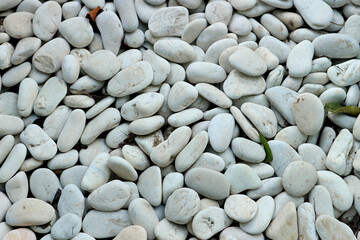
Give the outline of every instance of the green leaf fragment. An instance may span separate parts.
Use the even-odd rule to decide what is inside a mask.
[[[268,143],[264,136],[259,132],[258,132],[260,139],[260,140],[262,143],[265,149],[266,154],[266,158],[264,162],[266,163],[270,163],[273,159],[273,157],[272,152]]]
[[[333,113],[343,113],[348,114],[354,116],[358,116],[360,113],[360,108],[356,106],[352,105],[343,107],[339,102],[329,102],[331,103],[326,103],[324,107],[325,111]]]

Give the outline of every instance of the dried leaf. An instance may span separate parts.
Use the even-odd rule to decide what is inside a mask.
[[[87,17],[90,17],[92,21],[95,21],[97,15],[99,15],[103,10],[99,7],[101,6],[97,6],[96,8],[91,11],[87,14]]]
[[[360,108],[352,105],[343,107],[340,103],[336,102],[329,102],[331,103],[326,103],[324,107],[325,111],[333,113],[343,113],[348,114],[354,116],[358,116],[360,113]]]
[[[259,132],[258,132],[260,139],[260,140],[264,146],[266,154],[265,164],[266,163],[270,163],[273,159],[273,157],[272,152],[268,143],[264,136]]]

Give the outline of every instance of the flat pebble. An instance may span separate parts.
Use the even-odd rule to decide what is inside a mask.
[[[314,48],[311,42],[307,40],[304,40],[296,45],[290,52],[287,60],[287,64],[286,65],[289,70],[289,75],[290,75],[294,77],[304,77],[310,73],[312,66],[312,60],[314,53]]]
[[[320,185],[316,185],[310,193],[309,196],[309,201],[314,207],[314,209],[316,217],[318,217],[321,215],[327,215],[334,216],[334,209],[332,204],[332,200],[329,192],[326,188]]]
[[[200,209],[200,198],[198,194],[193,190],[189,188],[179,188],[172,193],[168,198],[166,202],[165,209],[165,215],[166,219],[172,222],[179,224],[187,224],[192,218]]]
[[[217,233],[221,231],[230,225],[231,225],[232,221],[226,214],[224,210],[218,207],[209,207],[197,213],[194,217],[192,223],[192,229],[194,233],[198,238],[203,239],[208,239]]]
[[[256,189],[250,190],[247,191],[247,196],[248,196],[253,199],[257,199],[267,195],[272,196],[274,196],[280,193],[283,189],[282,183],[281,180],[283,180],[279,177],[273,177],[262,180],[261,183],[262,183],[260,187]]]
[[[251,189],[256,189],[261,187],[262,183],[260,179],[257,175],[250,167],[245,164],[234,164],[227,169],[224,174],[227,178],[230,184],[230,192],[231,194],[235,194]]]
[[[160,169],[158,166],[153,166],[148,168],[140,174],[139,178],[137,182],[139,193],[153,206],[158,206],[161,204],[162,198],[162,181]]]
[[[247,75],[257,77],[255,76],[260,76],[266,72],[267,68],[266,64],[264,61],[257,53],[250,49],[245,47],[238,47],[236,52],[232,54],[229,58],[229,62],[234,68]]]
[[[360,60],[353,59],[330,67],[327,71],[327,75],[331,81],[335,84],[339,86],[350,86],[358,82],[358,76],[357,72],[360,67]]]
[[[230,195],[226,200],[224,205],[224,209],[227,215],[234,220],[240,222],[247,222],[254,218],[258,211],[258,206],[255,201],[254,201],[245,195],[237,194],[233,195]]]
[[[31,124],[26,127],[26,129],[20,134],[20,138],[22,142],[26,145],[30,153],[35,159],[40,160],[49,160],[54,157],[57,151],[57,147],[55,142],[37,125],[33,124]]]
[[[28,179],[24,171],[19,171],[19,172],[10,179],[9,179],[5,185],[5,187],[6,193],[9,198],[9,200],[13,203],[22,199],[25,199],[28,195],[29,186],[28,185]]]
[[[230,191],[230,184],[227,178],[223,174],[210,169],[202,168],[195,168],[188,171],[185,177],[185,182],[187,186],[193,189],[203,196],[216,200],[224,199],[229,195]]]
[[[8,210],[6,214],[6,223],[12,226],[23,226],[42,225],[50,222],[55,216],[55,209],[49,204],[39,199],[31,198],[26,198],[21,200],[20,200],[13,204]]]
[[[298,237],[298,232],[297,215],[295,203],[292,202],[288,202],[279,213],[273,220],[267,229],[265,233],[267,237],[275,239],[281,238],[286,239],[297,239]]]
[[[170,38],[169,40],[163,39],[165,40],[160,40],[155,43],[154,46],[154,51],[161,56],[170,61],[177,63],[184,63],[189,62],[195,58],[195,53],[192,47],[186,42],[182,40],[178,39],[171,40]]]
[[[342,211],[344,211],[348,210],[351,206],[353,202],[352,194],[350,190],[350,189],[346,183],[341,177],[336,174],[332,172],[323,170],[324,171],[319,171],[317,172],[318,176],[318,184],[325,187],[329,192],[333,203],[334,207]]]
[[[139,61],[117,73],[109,82],[108,85],[107,90],[110,95],[114,97],[123,97],[139,91],[147,87],[152,82],[153,78],[153,70],[151,66],[148,62],[143,61]]]
[[[82,222],[80,217],[76,215],[71,213],[67,213],[58,219],[52,227],[51,230],[51,236],[56,239],[68,239],[73,237],[79,233],[81,229]]]
[[[121,46],[121,42],[123,38],[124,34],[124,31],[121,22],[119,18],[114,12],[110,11],[103,11],[103,12],[99,14],[96,18],[96,26],[98,27],[101,37],[103,45],[105,50],[110,50],[113,54],[118,55],[119,50]]]
[[[49,169],[45,168],[38,168],[31,174],[29,184],[31,192],[35,197],[44,201],[51,202],[53,201],[54,197],[59,189],[62,190],[62,187],[59,180],[55,174],[54,172]]]
[[[195,84],[203,82],[204,83],[211,83],[209,84],[219,83],[225,80],[226,76],[224,69],[220,66],[214,63],[208,62],[193,62],[187,67],[186,72],[186,76],[189,82]]]
[[[57,207],[58,207],[59,217],[63,216],[68,213],[71,213],[76,215],[80,217],[82,217],[84,212],[85,206],[85,199],[79,188],[76,185],[72,184],[67,184],[62,191]]]
[[[53,158],[49,161],[48,162],[47,167],[53,170],[61,169],[65,169],[74,166],[78,160],[79,156],[78,151],[74,149],[64,153],[59,153]]]
[[[124,159],[120,157],[116,156],[111,156],[109,159],[108,163],[108,167],[119,177],[124,180],[134,181],[138,179],[138,174],[135,169],[131,164],[131,163]]]
[[[303,143],[305,144],[301,144],[298,148],[298,152],[302,159],[302,160],[307,162],[311,164],[315,167],[316,170],[326,170],[325,162],[326,160],[326,154],[322,148],[316,145],[308,143]]]
[[[210,144],[214,150],[218,152],[222,152],[226,150],[226,149],[230,144],[234,127],[235,127],[235,121],[232,115],[228,113],[221,113],[223,114],[219,114],[213,118],[210,122],[208,129],[209,136],[209,140]],[[229,127],[225,129],[223,129],[224,124]]]
[[[210,84],[206,83],[199,83],[195,86],[198,91],[200,96],[201,96],[210,102],[221,108],[227,108],[231,107],[232,103],[231,99],[222,91]]]
[[[56,2],[46,2],[46,3],[39,6],[34,14],[33,23],[33,30],[35,35],[39,38],[44,41],[48,41],[52,39],[53,35],[54,36],[58,29],[58,27],[61,21],[62,13],[60,4]]]
[[[115,240],[145,240],[147,239],[147,235],[146,230],[142,227],[138,225],[134,225],[126,227],[119,232],[114,239]]]
[[[317,176],[315,167],[309,163],[302,161],[296,161],[291,163],[286,167],[282,176],[282,180],[284,188],[290,195],[295,196],[302,196],[308,194],[315,185],[317,181]]]
[[[307,24],[313,29],[323,29],[329,26],[333,18],[334,13],[333,12],[330,6],[325,2],[316,0],[301,1],[295,0],[294,3],[295,8],[296,8],[304,19]],[[321,16],[318,16],[316,13],[318,9],[321,9]]]
[[[147,156],[139,147],[131,145],[124,145],[122,148],[122,152],[124,159],[130,163],[135,169],[140,170],[144,170],[149,167],[150,164]]]
[[[149,202],[142,198],[138,198],[138,199],[133,200],[130,204],[128,208],[130,219],[132,223],[132,224],[141,226],[146,230],[148,239],[155,239],[155,237],[154,230],[156,225],[158,224],[159,220],[154,210],[150,204],[149,203]]]
[[[346,239],[356,239],[350,227],[344,223],[341,222],[335,218],[331,216],[325,215],[320,215],[316,220],[316,229],[321,239],[337,239],[335,238],[341,239],[345,238]]]
[[[82,230],[89,235],[95,238],[111,238],[116,236],[120,231],[129,226],[132,225],[129,214],[127,210],[121,210],[110,212],[103,212],[95,210],[90,210],[83,219]],[[117,219],[117,221],[110,221],[113,219]]]
[[[275,207],[275,203],[273,198],[269,196],[265,196],[261,198],[256,202],[258,206],[258,211],[253,219],[246,223],[240,223],[240,228],[246,232],[250,234],[259,234],[263,232],[268,226],[270,223]]]

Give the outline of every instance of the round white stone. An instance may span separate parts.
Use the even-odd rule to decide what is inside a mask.
[[[234,220],[240,222],[247,222],[254,218],[258,211],[258,206],[255,201],[254,201],[245,195],[240,194],[236,194],[234,195],[230,195],[226,200],[224,205],[224,209],[227,215]]]

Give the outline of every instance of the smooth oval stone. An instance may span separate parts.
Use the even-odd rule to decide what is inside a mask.
[[[42,72],[49,73],[53,73],[57,71],[61,68],[62,60],[63,62],[64,57],[70,53],[70,46],[67,41],[60,37],[51,40],[43,45],[40,49],[36,51],[32,58],[32,63],[36,69]]]
[[[62,191],[57,207],[58,207],[59,216],[61,217],[68,213],[76,214],[77,216],[82,217],[84,212],[85,206],[85,199],[81,191],[76,185],[72,184],[67,184]]]
[[[25,239],[30,240],[35,240],[36,238],[36,236],[34,232],[29,229],[25,228],[18,228],[13,230],[12,230],[7,233],[3,237],[2,239],[5,240],[21,240]]]
[[[10,43],[6,42],[0,45],[1,54],[0,57],[1,62],[0,63],[0,69],[3,70],[11,66],[11,56],[13,55],[14,49],[14,48]]]
[[[140,118],[152,116],[154,114],[159,110],[162,105],[164,101],[164,97],[162,94],[158,93],[148,92],[150,93],[144,93],[134,98],[130,101],[126,102],[121,108],[121,116],[125,119],[129,121],[132,121]]]
[[[131,132],[137,135],[147,135],[159,129],[164,125],[165,121],[163,117],[158,115],[150,117],[144,118],[143,118],[132,121],[129,126]]]
[[[257,104],[248,102],[241,105],[241,110],[244,114],[264,136],[264,137],[268,138],[272,138],[274,137],[276,133],[277,121],[276,117],[273,111],[270,109],[264,106]]]
[[[88,108],[94,105],[95,104],[95,100],[91,97],[84,95],[68,95],[63,99],[63,103],[67,106],[73,108]]]
[[[70,114],[66,121],[65,125],[61,131],[57,141],[57,146],[60,152],[66,152],[72,149],[76,144],[78,142],[85,127],[86,117],[84,111],[80,109],[74,109]]]
[[[163,219],[155,226],[154,233],[158,240],[159,238],[159,240],[163,239],[163,240],[171,238],[172,239],[186,239],[188,232],[185,226],[181,226],[170,222],[166,219]]]
[[[231,114],[227,113],[223,113],[215,116],[210,122],[208,129],[209,136],[209,140],[210,144],[214,150],[218,152],[222,152],[226,150],[226,149],[230,144],[233,132],[235,126],[235,122],[234,118]],[[223,126],[227,126],[224,130]]]
[[[206,131],[201,131],[193,137],[191,141],[188,144],[177,156],[175,160],[175,167],[177,171],[182,172],[186,171],[187,169],[191,167],[194,163],[201,155],[204,151],[207,145],[208,141],[208,135]]]
[[[39,168],[34,171],[31,175],[29,184],[31,192],[35,197],[44,201],[51,202],[53,201],[54,197],[59,189],[62,190],[62,187],[59,180],[53,171],[50,170],[45,168]]]
[[[335,139],[329,150],[326,161],[326,167],[330,170],[340,175],[344,174],[346,167],[346,162],[349,156],[351,148],[352,148],[353,144],[353,137],[350,131],[346,129],[342,129]]]
[[[72,213],[67,213],[58,219],[52,227],[51,230],[51,236],[56,239],[68,239],[73,237],[79,233],[81,229],[82,221],[81,217]]]
[[[312,66],[312,60],[314,53],[314,48],[311,42],[307,40],[304,40],[296,45],[290,52],[287,61],[286,65],[289,70],[289,75],[290,75],[294,77],[304,77],[310,73]]]
[[[318,238],[315,226],[315,217],[314,208],[312,204],[306,202],[306,203],[301,204],[298,208],[298,222],[299,238],[310,239],[318,239]]]
[[[270,177],[273,176],[274,172],[274,169],[268,164],[262,163],[258,163],[252,164],[248,164],[255,172],[259,177],[261,179],[265,179]]]
[[[249,234],[244,231],[239,227],[236,227],[232,226],[225,229],[221,232],[219,236],[220,240],[234,239],[238,239],[257,240],[264,240],[264,237],[262,233],[261,234],[257,234],[255,235]]]
[[[98,81],[86,75],[77,80],[77,81],[70,86],[70,89],[69,89],[72,94],[83,94],[95,92],[103,87],[104,83],[103,81]]]
[[[351,239],[355,240],[356,239],[350,227],[344,223],[341,222],[335,218],[331,216],[327,215],[320,215],[316,220],[316,228],[317,232],[321,238],[322,239]]]
[[[63,18],[65,19],[74,18],[72,17],[77,17],[82,7],[82,5],[78,2],[65,2],[62,7],[63,14]]]
[[[0,169],[0,183],[4,183],[8,181],[10,178],[14,176],[24,162],[26,155],[26,148],[24,144],[20,143],[19,143],[15,145],[7,156],[5,160]]]
[[[192,229],[195,235],[196,236],[201,239],[210,239],[212,236],[221,231],[230,225],[231,225],[232,221],[226,214],[224,210],[218,207],[212,206],[211,206],[197,213],[194,217],[192,223]]]
[[[284,236],[289,239],[297,239],[298,237],[298,231],[297,216],[296,207],[294,202],[288,202],[279,213],[273,220],[269,226],[266,230],[265,234],[269,237],[274,239],[281,238]]]
[[[208,48],[204,57],[204,61],[213,63],[218,64],[219,64],[219,59],[222,52],[228,48],[233,46],[237,46],[237,42],[235,39],[231,38],[224,38],[226,39],[222,39],[215,42]]]
[[[182,173],[175,172],[171,172],[166,175],[163,180],[163,187],[162,191],[163,197],[163,203],[166,204],[166,202],[169,196],[176,190],[183,187],[184,185],[184,177]]]
[[[174,130],[170,135],[167,140],[159,143],[153,150],[150,155],[151,160],[157,165],[161,167],[165,167],[170,165],[175,159],[176,155],[178,155],[181,150],[185,147],[189,140],[191,136],[191,129],[185,125]]]
[[[173,127],[177,127],[189,125],[203,118],[203,112],[200,110],[196,108],[191,108],[175,113],[174,113],[168,117],[168,121],[169,125]]]
[[[35,37],[25,37],[27,38],[22,38],[17,44],[13,53],[11,57],[11,63],[15,65],[21,64],[29,58],[40,48],[41,44],[41,40]]]
[[[170,61],[177,63],[184,63],[189,62],[195,58],[195,53],[192,47],[186,42],[182,40],[178,39],[165,39],[157,41],[154,45],[154,51],[161,56]]]
[[[264,47],[260,47],[256,49],[255,52],[256,53],[263,59],[267,67],[267,70],[273,70],[277,65],[278,67],[279,62],[278,58],[270,51],[266,48]]]
[[[236,52],[232,54],[229,58],[229,62],[234,68],[247,75],[257,77],[255,76],[260,76],[264,74],[267,70],[267,68],[266,64],[262,58],[252,50],[248,48],[239,46]]]
[[[121,118],[120,113],[116,108],[108,108],[93,119],[86,125],[84,130],[81,136],[80,141],[82,144],[88,145],[94,141],[102,132],[109,130],[116,127],[119,123]]]
[[[189,82],[195,84],[203,82],[204,83],[209,83],[213,84],[215,83],[219,83],[225,80],[226,76],[224,69],[220,66],[214,63],[206,62],[193,62],[187,67],[186,72],[186,76]]]
[[[78,160],[78,155],[79,157],[78,151],[74,149],[71,150],[65,153],[60,153],[58,154],[48,162],[47,167],[53,170],[61,169],[65,169],[74,166]]]
[[[244,161],[252,163],[257,163],[262,162],[265,158],[265,151],[263,147],[255,142],[252,141],[248,139],[240,137],[237,137],[232,140],[231,146],[232,150],[235,155],[235,156]]]
[[[70,108],[64,105],[62,105],[58,107],[48,116],[47,116],[43,124],[43,129],[48,136],[54,140],[57,140],[65,124],[67,119],[71,112]]]
[[[207,83],[199,83],[195,86],[198,91],[200,96],[201,96],[210,102],[222,108],[227,108],[231,107],[232,103],[231,99],[227,97],[225,93],[219,89],[212,85]]]
[[[25,144],[27,148],[33,157],[38,160],[49,160],[54,157],[57,151],[57,147],[55,143],[39,126],[34,124],[29,124],[26,128],[20,135],[20,137],[21,141]]]
[[[333,87],[324,91],[319,97],[319,98],[325,106],[326,103],[337,101],[337,102],[341,102],[345,100],[346,98],[346,93],[342,88],[338,87]]]
[[[75,184],[79,189],[81,185],[81,181],[88,167],[83,165],[77,165],[70,168],[64,170],[60,176],[60,181],[62,186],[66,186],[69,184]]]
[[[114,239],[115,240],[146,240],[147,238],[147,234],[146,230],[142,227],[138,225],[134,225],[126,227],[124,229],[120,231]]]
[[[295,122],[300,131],[307,135],[312,135],[319,131],[323,124],[324,116],[323,105],[321,101],[318,97],[313,94],[309,93],[301,93],[295,100],[292,105],[292,110]],[[309,114],[313,115],[309,118]]]
[[[122,179],[125,180],[133,181],[137,180],[138,176],[138,175],[134,167],[126,160],[120,157],[116,156],[111,156],[109,159],[108,163],[108,167],[118,176]]]
[[[65,82],[61,79],[56,77],[52,77],[44,84],[35,100],[34,105],[34,113],[40,116],[47,116],[51,114],[66,95],[67,91],[67,87]]]
[[[19,200],[24,199],[28,196],[28,187],[29,189],[28,183],[28,179],[25,173],[26,172],[20,171],[15,176],[8,180],[5,186],[6,193],[10,200],[10,201],[14,203]]]
[[[334,216],[334,209],[329,191],[324,187],[320,185],[316,185],[310,193],[309,196],[309,201],[314,207],[314,209],[316,217],[318,217],[321,215],[327,215]]]
[[[260,22],[270,33],[272,35],[278,39],[281,40],[285,40],[288,36],[288,31],[284,23],[274,16],[271,14],[267,13],[263,15],[262,15],[260,19]],[[290,2],[291,4],[291,1],[287,1]],[[271,1],[273,0],[268,0]]]
[[[25,78],[25,79],[21,81],[19,88],[17,106],[18,112],[24,117],[28,117],[31,113],[32,112],[34,103],[38,93],[38,85],[35,80],[34,80],[30,78]]]
[[[3,26],[5,31],[10,37],[20,39],[33,36],[32,21],[34,15],[32,13],[28,12],[16,12],[10,14],[6,16],[3,22]]]
[[[218,22],[212,24],[204,29],[200,34],[196,40],[196,46],[200,47],[202,50],[206,51],[210,46],[210,45],[219,40],[225,38],[226,35],[228,31],[227,27],[224,23],[220,22]]]
[[[240,228],[246,232],[250,234],[259,234],[263,232],[268,226],[270,223],[275,207],[275,203],[273,198],[269,196],[265,196],[261,198],[256,202],[258,206],[258,211],[253,219],[246,223],[240,223]]]
[[[21,0],[16,0],[14,1],[10,0],[6,0],[2,2],[1,1],[0,7],[0,11],[2,11],[10,9],[17,6],[17,4],[18,6],[20,2],[21,4]]]
[[[143,53],[143,60],[149,62],[151,65],[153,69],[154,77],[152,81],[152,85],[158,85],[164,82],[168,76],[171,70],[170,64],[163,58],[157,55],[154,51],[150,50],[148,50]]]
[[[231,4],[227,2],[211,2],[206,5],[205,12],[205,17],[209,23],[210,24],[221,22],[225,24],[226,25],[228,25],[230,21],[232,15],[233,9]]]
[[[111,51],[107,50],[100,50],[95,52],[88,57],[84,60],[83,61],[81,67],[83,71],[91,77],[95,79],[95,80],[102,81],[112,78],[113,76],[119,72],[120,68],[120,62],[116,56]]]
[[[253,199],[257,199],[264,196],[268,195],[270,196],[274,196],[280,193],[283,189],[282,183],[280,177],[273,177],[266,179],[262,180],[262,184],[259,188],[251,190],[248,190],[247,193],[248,196]]]
[[[295,0],[294,3],[295,8],[297,9],[307,24],[313,29],[323,29],[329,26],[331,22],[333,19],[334,14],[330,6],[323,1],[315,0],[307,0],[305,1]],[[320,16],[318,10],[321,9],[321,14]]]
[[[111,238],[116,236],[120,231],[129,226],[132,225],[129,215],[128,210],[121,210],[110,212],[103,212],[95,210],[90,210],[85,216],[83,220],[82,228],[84,232],[93,237],[97,239],[100,238]],[[114,218],[117,221],[113,221]],[[108,224],[102,224],[106,222]]]
[[[168,198],[166,202],[165,209],[165,213],[166,219],[172,222],[179,224],[187,224],[192,218],[200,209],[200,199],[198,193],[193,190],[189,188],[179,188],[172,193]]]
[[[174,36],[181,36],[185,26],[189,21],[188,17],[189,15],[188,11],[185,7],[179,6],[175,6],[173,7],[169,7],[160,9],[153,14],[149,20],[148,25],[151,34],[157,37]]]
[[[21,133],[24,128],[24,123],[19,117],[8,115],[0,115],[0,121],[3,125],[0,126],[0,137],[2,137],[6,135],[16,135],[20,133]]]
[[[241,36],[243,36],[247,35],[251,32],[252,28],[250,21],[245,17],[237,13],[233,13],[229,25],[228,24],[229,31]],[[229,1],[232,2],[236,2],[234,1]]]
[[[315,185],[317,181],[317,177],[316,170],[311,164],[303,161],[296,161],[291,163],[286,167],[282,176],[282,181],[284,188],[290,195],[295,196],[303,196],[310,192]]]
[[[223,86],[225,94],[232,99],[236,99],[240,98],[244,96],[253,95],[262,93],[265,89],[266,85],[264,78],[260,76],[256,77],[252,77],[242,73],[240,71],[236,70],[232,70],[225,81]]]
[[[123,38],[124,34],[124,31],[120,20],[118,16],[112,11],[103,11],[103,12],[99,14],[96,18],[96,26],[98,27],[101,37],[103,45],[105,50],[110,50],[113,54],[118,55],[119,50],[121,46],[121,42]]]
[[[78,78],[79,77],[80,69],[80,64],[76,58],[72,55],[68,55],[64,57],[61,70],[62,70],[62,74],[64,81],[70,84],[74,83]]]
[[[154,229],[159,220],[153,208],[145,199],[141,198],[137,198],[131,202],[128,208],[130,219],[132,223],[132,224],[141,226],[146,230],[148,239],[155,239]]]
[[[320,57],[325,56],[331,58],[351,58],[358,55],[360,50],[359,49],[358,41],[347,35],[338,33],[331,33],[327,34],[324,34],[320,36],[315,38],[312,43],[313,43],[315,51],[315,55]]]
[[[231,194],[235,194],[251,189],[256,189],[262,186],[262,182],[258,176],[250,167],[245,164],[234,164],[227,168],[227,169],[224,174],[228,180],[230,184],[230,192]]]
[[[189,106],[195,101],[198,96],[198,92],[196,88],[192,85],[188,83],[184,82],[180,81],[182,82],[176,82],[171,88],[167,99],[170,110],[176,112],[183,110]]]
[[[107,164],[110,157],[110,155],[106,152],[99,152],[92,161],[82,178],[81,183],[81,189],[91,192],[108,182],[111,172]]]
[[[50,222],[55,216],[55,211],[53,207],[49,204],[39,199],[31,198],[26,198],[18,201],[13,204],[8,210],[6,214],[6,223],[12,226],[23,226],[42,225]]]
[[[113,77],[109,82],[107,88],[108,93],[112,96],[117,97],[123,97],[139,91],[147,87],[152,82],[153,78],[153,70],[150,64],[144,61],[140,61],[122,70]]]
[[[122,148],[122,154],[125,160],[129,162],[135,169],[140,170],[144,170],[149,167],[150,164],[147,156],[138,146],[128,145],[124,145]]]
[[[227,178],[222,174],[213,170],[204,168],[195,168],[188,171],[185,177],[185,182],[187,186],[195,190],[200,194],[206,197],[216,200],[224,199],[229,195],[230,189],[230,184]]]
[[[187,23],[183,29],[181,37],[181,39],[191,44],[207,26],[207,22],[206,19],[202,18],[200,18],[189,22],[190,23]]]
[[[258,206],[255,201],[254,201],[245,195],[240,194],[236,194],[234,195],[230,195],[226,200],[224,205],[224,209],[227,215],[234,220],[241,223],[242,222],[248,222],[252,219],[254,218],[258,211]]]
[[[278,132],[275,137],[274,140],[282,141],[287,143],[291,146],[296,149],[302,144],[303,144],[307,141],[308,137],[308,136],[302,133],[297,126],[291,126],[283,128],[279,131]]]
[[[137,184],[138,185],[139,193],[153,206],[158,206],[161,204],[162,196],[162,182],[160,168],[157,166],[153,166],[148,168],[140,174]]]
[[[295,121],[294,119],[292,107],[293,103],[295,100],[299,95],[294,91],[285,87],[281,86],[275,86],[277,87],[268,88],[270,89],[266,90],[265,94],[271,105],[275,107],[279,112],[290,124],[295,125]]]
[[[340,210],[341,211],[347,211],[351,206],[353,202],[352,194],[350,190],[350,189],[346,183],[341,177],[334,173],[329,171],[319,171],[317,172],[318,176],[318,184],[323,186],[329,191],[333,204],[335,208]]]
[[[128,1],[114,0],[114,4],[119,15],[125,31],[128,32],[132,32],[136,30],[139,24],[139,21],[137,17],[134,1]]]
[[[1,205],[0,210],[0,218],[2,222],[5,218],[5,216],[8,210],[12,205],[11,201],[9,199],[6,195],[5,193],[1,192],[0,195],[0,201]]]
[[[103,185],[94,191],[89,195],[87,199],[87,203],[93,208],[100,211],[116,211],[121,209],[125,204],[128,200],[130,196],[130,190],[128,186],[124,183],[119,180],[113,180]]]
[[[350,60],[334,66],[331,66],[327,71],[327,75],[331,81],[332,82],[338,86],[349,86],[355,84],[359,81],[358,79],[359,77],[357,73],[359,68],[360,68],[360,60],[357,60],[353,59],[355,60]]]
[[[301,144],[298,148],[298,152],[299,154],[302,158],[302,160],[310,163],[314,166],[316,170],[326,170],[325,162],[326,160],[326,154],[324,150],[320,147],[316,145],[308,143],[304,143],[306,144]]]
[[[287,143],[280,141],[275,140],[271,140],[270,142],[269,140],[269,145],[272,151],[273,155],[273,161],[270,162],[270,164],[274,169],[277,176],[281,177],[285,168],[292,162],[296,161],[300,161],[301,159],[300,155]]]
[[[264,47],[268,49],[270,51],[279,59],[279,63],[285,63],[289,54],[291,50],[286,44],[279,40],[271,36],[266,36],[262,38],[261,39],[259,43],[259,47]]]
[[[94,33],[92,28],[88,20],[84,18],[80,17],[75,17],[62,21],[59,25],[59,31],[64,38],[73,46],[77,48],[82,48],[90,44],[94,36]]]
[[[51,40],[57,31],[60,23],[61,22],[62,12],[60,4],[52,1],[53,2],[47,2],[38,7],[34,15],[33,22],[33,30],[35,35],[39,38],[44,41],[48,41]]]

